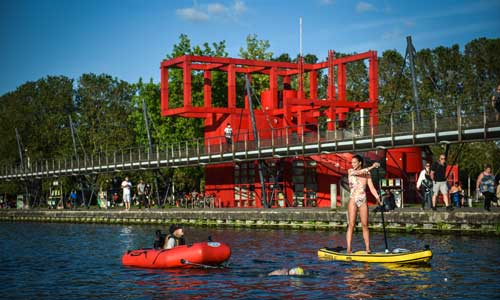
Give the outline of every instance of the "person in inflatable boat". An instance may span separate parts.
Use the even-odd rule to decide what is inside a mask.
[[[164,247],[162,248],[167,249],[171,249],[178,246],[186,244],[184,236],[183,228],[178,224],[172,224],[169,229],[170,234],[166,236]]]

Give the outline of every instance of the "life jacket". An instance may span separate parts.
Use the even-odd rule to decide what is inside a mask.
[[[185,239],[186,238],[182,237],[179,238],[173,235],[170,234],[166,236],[165,242],[169,243],[168,242],[170,238],[171,238],[175,240],[175,244],[174,247],[176,247],[182,245],[186,245]]]

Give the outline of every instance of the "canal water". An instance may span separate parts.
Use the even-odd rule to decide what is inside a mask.
[[[213,240],[227,243],[232,249],[232,254],[228,267],[224,269],[188,269],[154,270],[125,267],[121,266],[121,256],[126,250],[144,247],[151,247],[156,226],[100,225],[43,223],[18,223],[0,222],[0,299],[284,299],[498,299],[500,292],[500,240],[496,237],[425,234],[388,234],[390,248],[418,249],[428,243],[435,254],[430,265],[414,267],[392,267],[374,264],[332,262],[318,260],[317,251],[320,247],[345,245],[343,232],[184,227],[189,242],[205,241],[210,234]],[[267,276],[272,270],[301,266],[312,274],[305,277]],[[383,233],[372,233],[372,250],[384,250]],[[354,237],[354,250],[363,250],[362,236],[359,231]]]

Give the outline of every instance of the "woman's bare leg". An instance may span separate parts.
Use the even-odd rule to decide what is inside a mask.
[[[352,243],[352,237],[356,220],[357,210],[357,209],[356,205],[354,201],[349,201],[348,208],[348,227],[346,235],[347,249],[347,253],[351,253],[352,251],[351,245]]]
[[[363,235],[364,240],[365,244],[366,252],[370,252],[369,230],[368,225],[368,207],[366,203],[366,202],[359,208],[360,216],[360,220],[362,225]]]

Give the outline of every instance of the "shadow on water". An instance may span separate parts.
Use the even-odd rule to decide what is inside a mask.
[[[3,254],[0,261],[0,280],[3,284],[0,294],[0,298],[15,299],[47,298],[54,299],[161,299],[165,298],[188,299],[276,299],[280,298],[311,299],[339,298],[354,299],[404,299],[453,298],[488,299],[496,297],[500,291],[496,283],[500,269],[500,241],[495,237],[472,237],[405,234],[389,234],[389,243],[391,248],[421,249],[424,244],[429,244],[435,255],[429,265],[405,266],[322,261],[317,258],[317,250],[322,247],[346,246],[343,232],[247,229],[201,228],[184,228],[189,242],[206,241],[209,235],[215,241],[223,241],[231,247],[232,255],[226,269],[177,269],[157,270],[123,267],[121,263],[121,255],[128,250],[151,246],[155,229],[167,229],[150,226],[14,223],[5,222],[0,225],[0,250]],[[266,276],[272,270],[302,266],[309,276]],[[371,240],[373,251],[384,249],[383,234],[372,233]],[[354,250],[363,248],[362,235],[356,232],[353,246]]]

